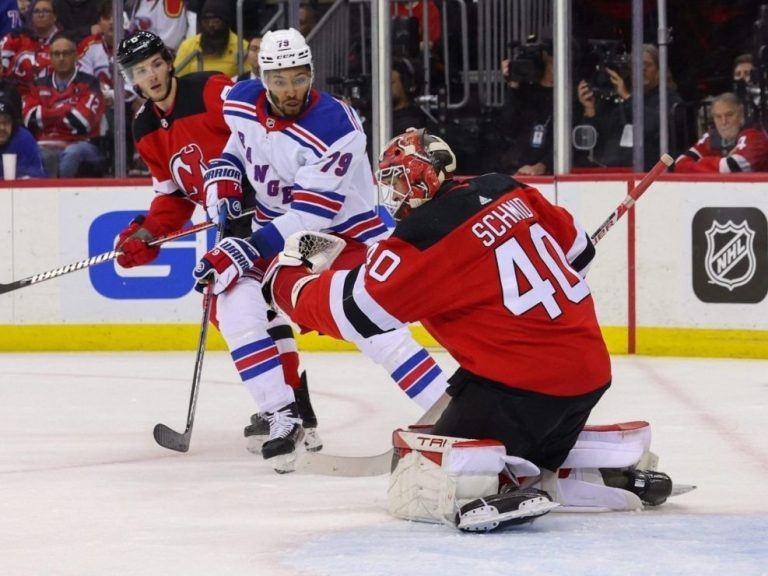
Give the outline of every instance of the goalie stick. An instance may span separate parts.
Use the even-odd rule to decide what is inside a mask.
[[[84,269],[116,259],[123,252],[112,250],[63,266],[6,284],[0,283],[0,295],[9,292]],[[204,222],[187,227],[157,238],[148,243],[149,246],[158,246],[173,240],[209,229],[216,225],[212,222]],[[256,209],[252,209],[242,213],[240,217],[252,215]]]
[[[302,454],[297,460],[296,471],[309,474],[356,477],[384,475],[390,472],[393,455],[393,448],[385,452],[369,456],[342,456],[316,452]],[[665,153],[660,159],[627,195],[610,215],[590,237],[593,244],[597,244],[661,174],[674,163],[673,158]],[[449,400],[446,393],[417,421],[416,425],[433,424],[442,413]],[[696,487],[685,487],[684,493]]]
[[[166,425],[159,422],[154,428],[153,435],[157,443],[162,447],[180,452],[187,452],[189,449],[196,408],[208,330],[209,323],[213,300],[213,282],[208,282],[204,298],[203,311],[197,349],[185,431],[181,433],[175,431]],[[216,234],[216,245],[222,239],[226,221],[227,208],[222,203],[219,208],[219,221]]]

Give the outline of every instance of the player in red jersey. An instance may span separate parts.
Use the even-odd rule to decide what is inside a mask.
[[[527,460],[539,469],[556,472],[569,455],[592,410],[611,383],[610,359],[596,317],[592,296],[584,277],[596,252],[590,238],[567,210],[548,202],[537,190],[502,174],[488,174],[463,181],[452,180],[456,160],[448,144],[423,130],[412,129],[392,140],[382,154],[377,175],[384,203],[399,223],[391,236],[370,248],[365,263],[350,271],[327,271],[314,275],[290,249],[282,253],[267,274],[266,296],[301,326],[337,337],[356,332],[365,338],[419,320],[460,365],[447,390],[451,400],[433,428],[430,443],[444,447],[448,437],[495,440],[503,445],[502,454]],[[522,509],[530,506],[527,518],[544,514],[552,507],[548,496],[535,492],[519,492],[498,504],[512,514],[508,520],[519,520]],[[403,517],[425,519],[413,512],[411,484],[397,500]],[[393,478],[419,473],[408,471],[393,471]],[[668,496],[642,495],[649,500],[663,501]],[[661,492],[672,486],[663,474]],[[390,501],[401,485],[390,489]],[[407,451],[419,450],[406,442]]]
[[[204,72],[178,77],[174,75],[171,53],[158,36],[151,32],[139,31],[121,42],[117,55],[122,72],[136,93],[147,99],[135,116],[133,131],[137,150],[151,172],[155,196],[146,215],[137,217],[118,237],[117,246],[122,252],[117,261],[122,266],[128,268],[149,263],[157,257],[160,247],[149,247],[147,241],[178,229],[191,217],[196,207],[205,205],[203,182],[209,161],[219,157],[230,135],[222,110],[224,98],[234,82],[221,73]],[[274,341],[286,383],[294,389],[306,432],[305,442],[308,450],[318,450],[323,446],[316,431],[317,421],[309,399],[305,374],[300,371],[298,354],[292,329],[285,319],[277,315],[269,324],[268,332]],[[249,440],[249,450],[259,451],[261,446]]]
[[[768,171],[768,138],[760,127],[745,126],[744,104],[735,93],[725,93],[716,97],[712,102],[711,113],[714,123],[714,128],[705,134],[688,150],[675,161],[675,173],[726,173]]]

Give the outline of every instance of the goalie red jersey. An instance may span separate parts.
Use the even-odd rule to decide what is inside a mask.
[[[284,268],[275,278],[274,293],[279,305],[300,325],[347,340],[354,334],[369,336],[419,320],[465,370],[485,380],[553,396],[576,396],[601,388],[610,382],[610,360],[597,321],[590,289],[583,278],[595,252],[589,237],[565,209],[552,205],[537,191],[501,174],[489,174],[461,183],[447,181],[430,201],[415,209],[395,230],[392,236],[370,248],[366,263],[350,271],[325,272],[302,289],[294,310],[288,297],[300,273]]]
[[[209,160],[219,156],[230,135],[229,129],[224,120],[222,109],[224,99],[233,82],[224,74],[203,72],[178,78],[177,97],[174,105],[166,115],[150,102],[146,102],[138,112],[134,121],[134,133],[137,149],[150,171],[156,196],[151,205],[146,224],[157,234],[164,234],[180,228],[191,216],[197,204],[204,205],[203,174]]]

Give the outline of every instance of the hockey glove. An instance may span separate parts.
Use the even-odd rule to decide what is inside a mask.
[[[206,209],[210,221],[218,224],[218,206],[222,203],[226,208],[228,218],[235,219],[241,216],[243,196],[241,185],[242,173],[236,166],[225,160],[218,159],[210,162],[203,175],[206,198]]]
[[[198,263],[194,270],[193,275],[197,282],[195,287],[198,291],[203,292],[206,284],[210,281],[212,275],[214,280],[213,295],[219,295],[228,289],[251,268],[255,261],[259,258],[259,254],[255,247],[245,240],[233,237],[221,240],[212,250],[208,251]]]
[[[274,310],[289,315],[295,306],[301,289],[309,282],[316,278],[318,274],[330,268],[337,257],[344,249],[346,245],[345,241],[338,237],[318,232],[302,231],[293,234],[286,239],[284,249],[275,257],[266,271],[262,283],[262,292],[268,305]],[[281,290],[274,291],[274,282],[277,272],[283,267],[303,267],[303,269],[286,277],[285,283],[280,283]],[[283,294],[283,290],[289,291],[286,286],[290,286],[289,293]]]
[[[123,252],[117,258],[117,263],[124,268],[129,268],[146,264],[152,261],[159,255],[160,246],[149,246],[147,243],[154,239],[154,235],[148,230],[142,226],[146,218],[140,215],[135,218],[126,229],[119,234],[116,245],[116,250]]]

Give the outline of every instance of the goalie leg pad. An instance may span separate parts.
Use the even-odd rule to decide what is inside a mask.
[[[566,478],[558,478],[557,474],[550,471],[544,471],[540,482],[534,486],[545,490],[553,499],[562,506],[557,511],[568,512],[604,512],[637,510],[643,507],[641,500],[638,496],[627,490],[606,486],[598,469],[583,469],[581,470],[572,470],[570,476]]]
[[[497,494],[499,489],[499,474],[505,470],[508,458],[502,443],[491,440],[471,440],[399,430],[392,435],[398,459],[391,475],[388,496],[388,511],[395,517],[419,521],[455,525],[459,508],[479,498]],[[532,463],[519,459],[513,459],[514,465],[529,471],[538,470]]]

